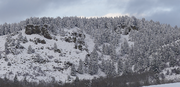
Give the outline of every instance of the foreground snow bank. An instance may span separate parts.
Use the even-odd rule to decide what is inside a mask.
[[[169,83],[171,84],[166,84],[158,85],[146,86],[143,87],[180,87],[180,83]]]

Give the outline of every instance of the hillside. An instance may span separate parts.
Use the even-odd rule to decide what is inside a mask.
[[[10,35],[1,36],[1,44],[2,42],[1,51],[1,57],[2,55],[1,62],[1,77],[5,76],[10,79],[13,80],[13,79],[16,74],[19,80],[23,80],[25,76],[28,81],[37,81],[41,80],[50,81],[53,79],[57,80],[55,81],[59,81],[66,82],[71,81],[71,79],[68,80],[67,77],[72,75],[70,73],[72,64],[74,64],[76,68],[78,67],[80,59],[84,61],[86,55],[93,50],[94,46],[93,47],[94,41],[90,37],[90,36],[82,32],[80,32],[78,28],[75,28],[68,30],[65,32],[65,36],[61,36],[57,35],[56,36],[52,35],[50,36],[54,39],[48,39],[41,35],[36,34],[30,35],[25,34],[25,29],[21,31],[17,32],[19,33],[15,35],[10,34]],[[75,43],[66,41],[66,38],[72,37],[73,38],[75,36],[71,35],[74,33],[81,34],[87,36],[82,38],[86,42],[81,48],[79,47],[75,49]],[[82,78],[79,79],[87,79],[95,77],[87,74],[82,75],[78,76]],[[105,75],[101,72],[100,71],[97,76],[102,76]],[[5,50],[4,44],[7,43],[7,49],[9,50]],[[82,39],[81,37],[75,37],[78,41],[78,39]],[[74,79],[73,76],[72,79]]]
[[[84,32],[80,29],[76,27],[71,29],[66,29],[64,30],[64,34],[63,36],[50,34],[48,35],[52,38],[48,38],[43,35],[36,33],[27,33],[27,32],[29,28],[25,27],[27,28],[17,32],[16,34],[14,33],[6,35],[0,37],[2,45],[0,50],[1,52],[1,69],[1,78],[5,77],[12,80],[14,79],[14,75],[15,77],[16,75],[18,80],[24,80],[24,77],[26,77],[26,80],[31,82],[38,82],[42,80],[44,80],[48,82],[54,79],[55,81],[66,82],[70,82],[74,80],[77,75],[81,80],[86,79],[92,79],[95,77],[106,76],[106,74],[100,70],[97,71],[95,75],[88,74],[88,70],[83,70],[83,69],[87,67],[82,67],[87,60],[84,59],[89,57],[87,56],[92,53],[94,49],[98,49],[100,51],[97,51],[99,56],[103,56],[102,53],[102,46],[95,48],[94,38]],[[73,66],[77,69],[79,68],[80,64],[80,59],[83,64],[82,66],[81,64],[82,71],[80,74],[80,72],[75,75],[71,75],[71,71]],[[110,56],[106,55],[102,58],[105,60],[111,60]],[[98,64],[101,64],[102,60],[98,58]],[[123,37],[127,39],[127,35]],[[120,38],[119,40],[120,40],[124,38]]]
[[[137,83],[141,85],[160,84],[168,82],[175,82],[180,81],[179,73],[180,69],[179,57],[180,53],[180,46],[179,42],[180,38],[180,28],[176,27],[172,27],[166,24],[161,24],[158,22],[151,21],[147,21],[143,18],[142,20],[134,17],[122,16],[123,17],[107,18],[87,18],[69,17],[59,18],[61,17],[53,18],[46,17],[40,18],[30,18],[20,22],[21,23],[6,24],[0,25],[0,63],[0,78],[12,80],[34,82],[40,83],[43,82],[51,83],[52,81],[60,84],[71,83],[77,80],[77,79],[81,81],[86,80],[92,80],[100,78],[109,78],[124,79],[123,75],[124,76],[129,77],[129,76],[137,78],[139,80],[135,80],[134,78],[126,80],[125,84],[128,85],[135,84]]]
[[[173,84],[168,84],[158,85],[146,86],[143,87],[179,87],[180,83],[171,83]]]

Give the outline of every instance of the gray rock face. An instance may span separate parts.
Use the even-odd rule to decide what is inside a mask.
[[[46,25],[40,26],[28,25],[24,28],[26,28],[25,31],[26,34],[29,35],[34,34],[38,34],[42,35],[46,38],[48,39],[52,39],[52,38],[47,29],[47,26]]]

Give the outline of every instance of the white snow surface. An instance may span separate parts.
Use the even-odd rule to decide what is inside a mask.
[[[75,68],[77,69],[79,65],[79,62],[80,58],[83,62],[86,56],[86,55],[91,53],[94,49],[95,45],[94,38],[90,35],[87,34],[82,30],[78,28],[74,28],[70,29],[64,29],[65,33],[65,36],[55,35],[51,34],[51,35],[53,39],[48,39],[46,38],[42,35],[36,34],[28,35],[25,33],[25,29],[24,29],[17,34],[12,34],[1,36],[0,37],[0,51],[2,58],[0,58],[0,78],[5,78],[5,77],[11,80],[13,80],[16,75],[18,80],[24,80],[25,76],[27,81],[32,82],[38,82],[42,80],[46,82],[50,82],[50,81],[54,80],[58,82],[67,83],[71,82],[76,79],[76,76],[71,76],[71,66],[67,66],[67,63],[75,64]],[[14,40],[14,43],[17,44],[19,37],[18,37],[21,32],[22,34],[22,38],[26,37],[28,41],[27,43],[20,42],[20,45],[24,47],[24,49],[16,49],[15,46],[11,50],[15,50],[20,53],[16,55],[12,54],[14,53],[5,54],[5,45],[7,37],[11,36],[12,41]],[[82,47],[86,49],[84,50],[75,49],[75,42],[69,42],[65,41],[65,38],[74,38],[73,33],[82,34],[86,36],[84,37],[76,36],[76,40],[84,38],[85,43]],[[83,71],[87,73],[81,74],[77,73],[77,78],[78,76],[80,80],[87,79],[91,80],[91,79],[100,77],[104,77],[107,75],[99,69],[97,74],[95,75],[91,75],[86,72],[88,71]],[[120,42],[119,46],[116,48],[116,52],[119,53],[121,48],[121,43],[123,43],[125,39],[128,41],[129,45],[133,45],[134,43],[130,41],[129,40],[129,35],[121,35]],[[111,60],[111,59],[110,55],[102,55],[102,46],[99,46],[97,51],[99,56],[100,57],[104,60]],[[39,54],[40,58],[46,61],[45,63],[41,63],[35,62],[36,59]],[[30,54],[28,54],[28,47],[31,46],[35,51],[34,53]],[[46,44],[39,43],[35,43],[36,39],[45,40]],[[62,52],[55,52],[54,49],[54,45],[56,42],[57,48]],[[116,71],[117,73],[117,67],[118,67],[117,63],[115,63]],[[7,43],[12,48],[11,45],[12,42]],[[5,60],[6,55],[8,59],[8,61],[5,61]],[[109,42],[104,44],[109,45]],[[9,62],[12,65],[8,65]],[[101,62],[100,60],[99,63]]]
[[[165,84],[157,85],[145,86],[143,87],[180,87],[180,83],[171,83],[169,84]]]
[[[44,36],[36,34],[30,35],[25,34],[25,29],[21,31],[23,37],[27,37],[28,42],[26,43],[19,43],[25,48],[17,51],[21,52],[17,55],[14,55],[11,53],[7,55],[8,61],[5,61],[5,58],[0,58],[0,78],[2,78],[6,77],[11,80],[13,80],[15,75],[17,76],[18,80],[23,80],[26,76],[27,81],[32,82],[38,82],[42,80],[48,82],[55,78],[56,81],[65,82],[70,82],[75,79],[75,76],[71,76],[70,74],[71,70],[71,67],[65,68],[67,66],[63,65],[67,62],[69,62],[74,64],[77,69],[79,64],[79,59],[84,60],[86,55],[93,50],[94,46],[94,40],[87,34],[83,32],[86,36],[85,39],[85,43],[87,46],[88,52],[84,50],[82,52],[78,49],[74,49],[75,43],[71,42],[71,43],[65,41],[62,36],[58,35],[54,36],[55,35],[51,35],[51,36],[56,39],[48,39],[44,38]],[[106,76],[103,72],[99,71],[97,75],[93,75],[93,76],[86,73],[87,74],[77,74],[80,80],[81,79],[92,79],[95,77]],[[5,54],[4,49],[5,51],[4,45],[6,41],[7,35],[3,36],[0,36],[0,53],[1,51],[3,57],[5,56]],[[44,59],[49,61],[45,63],[40,63],[34,62],[34,58],[38,55],[36,54],[40,54],[40,57]],[[45,40],[47,44],[42,44],[40,43],[36,44],[29,39],[34,40],[37,38],[41,40]],[[29,54],[27,53],[28,47],[30,44],[33,49],[35,49],[35,53]],[[53,49],[54,47],[54,43],[55,43],[57,44],[57,48],[60,49],[61,53],[56,52],[55,53]],[[77,28],[66,31],[69,36],[72,32],[78,32],[78,29],[76,29]],[[18,34],[14,36],[11,37],[14,39],[18,39]],[[8,62],[10,62],[12,66],[7,66]],[[55,67],[59,68],[63,68],[63,70],[53,68]],[[71,80],[67,79],[70,75]],[[55,60],[60,62],[54,62]]]

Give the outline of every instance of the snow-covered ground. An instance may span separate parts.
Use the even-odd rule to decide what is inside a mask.
[[[165,84],[157,85],[147,86],[143,86],[146,87],[180,87],[180,83],[171,83],[169,84]]]
[[[55,80],[59,82],[67,82],[65,83],[71,82],[77,77],[75,76],[71,76],[71,66],[67,65],[67,63],[71,64],[75,64],[76,71],[78,67],[80,58],[83,62],[85,59],[87,54],[89,54],[94,50],[95,46],[94,38],[82,31],[81,29],[77,28],[74,28],[70,29],[65,29],[65,36],[51,34],[51,35],[53,39],[48,39],[43,36],[44,35],[36,34],[28,35],[25,33],[25,29],[21,30],[18,34],[12,34],[1,36],[0,37],[0,51],[2,58],[0,58],[0,78],[5,78],[5,77],[11,80],[13,80],[16,75],[18,80],[24,80],[25,77],[27,81],[32,82],[38,82],[42,80],[48,82],[52,80]],[[87,73],[81,74],[77,73],[76,75],[78,76],[80,80],[85,79],[91,79],[100,77],[104,77],[107,75],[99,69],[97,74],[95,75],[91,75],[86,72]],[[129,41],[129,35],[121,35],[119,48],[118,46],[116,49],[116,53],[120,52],[120,47],[122,42],[126,39],[131,46],[135,43]],[[105,60],[111,60],[111,59],[110,55],[102,55],[101,50],[102,52],[102,46],[99,46],[99,51],[98,52],[99,56],[103,56],[104,61]],[[81,50],[77,48],[75,48],[75,46],[78,42],[78,46],[79,46],[79,42],[77,41],[79,39],[84,41],[84,45],[81,47],[86,50]],[[30,54],[28,53],[28,49],[30,45],[35,52]],[[20,36],[24,39],[26,37],[28,42],[24,42],[19,39],[19,35]],[[54,44],[56,44],[58,50],[59,48],[60,52],[55,52],[54,49]],[[7,46],[8,51],[10,48],[10,53],[7,54],[5,50],[5,42]],[[43,60],[42,63],[36,62],[37,57]],[[18,43],[23,47],[22,49],[16,48]],[[41,41],[43,40],[47,43],[39,43],[37,40],[39,39]],[[77,42],[70,41],[75,38],[76,38]],[[116,71],[117,73],[117,63],[115,63]],[[65,39],[70,38],[69,42]],[[73,35],[74,33],[78,34],[74,36]],[[82,34],[82,36],[78,36],[81,34]]]
[[[66,82],[70,82],[75,79],[75,76],[71,76],[70,74],[71,70],[71,66],[70,65],[67,69],[66,64],[68,62],[75,64],[75,67],[77,70],[79,63],[80,58],[83,62],[84,60],[86,55],[93,51],[94,47],[94,40],[87,34],[83,32],[86,36],[84,40],[88,51],[84,50],[75,49],[75,43],[73,42],[68,42],[64,41],[65,37],[71,37],[72,33],[74,32],[78,33],[79,29],[75,28],[67,30],[65,36],[56,35],[50,35],[54,38],[52,39],[48,39],[41,35],[35,34],[29,35],[25,34],[25,29],[18,32],[22,33],[22,38],[26,37],[28,41],[27,43],[20,42],[20,45],[24,47],[23,49],[19,49],[13,48],[18,52],[19,52],[16,56],[12,53],[7,54],[9,55],[5,55],[5,45],[6,39],[8,35],[2,36],[0,36],[0,52],[2,56],[2,58],[0,58],[0,78],[4,78],[5,77],[11,80],[13,80],[15,75],[17,76],[18,80],[23,80],[25,76],[27,80],[31,82],[33,81],[37,82],[41,80],[50,81],[54,79],[57,81]],[[93,79],[94,77],[105,76],[107,76],[101,71],[99,71],[97,75],[83,74],[77,74],[80,80],[81,79]],[[40,63],[34,62],[34,58],[38,55],[44,60],[49,60],[45,63]],[[41,40],[45,40],[46,44],[38,43],[33,42],[38,38]],[[18,34],[11,37],[15,44],[17,43],[18,38]],[[28,53],[28,47],[31,46],[35,51],[35,53],[29,54]],[[57,48],[61,51],[60,53],[53,50],[55,42],[57,44]],[[5,56],[7,56],[8,60],[9,61],[5,61]],[[10,45],[12,41],[7,43]],[[12,65],[8,65],[9,62]],[[70,78],[72,80],[69,80],[69,76]]]

